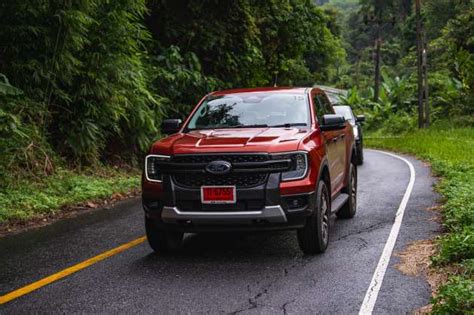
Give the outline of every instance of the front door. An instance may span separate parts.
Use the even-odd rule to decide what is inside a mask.
[[[333,131],[323,131],[322,134],[325,142],[329,166],[331,185],[331,194],[334,195],[342,187],[344,176],[344,159],[341,155],[341,150],[345,142],[343,138],[344,132],[340,130],[335,130]],[[320,123],[324,114],[334,114],[334,110],[327,99],[322,93],[319,93],[314,96],[313,101],[317,118]]]

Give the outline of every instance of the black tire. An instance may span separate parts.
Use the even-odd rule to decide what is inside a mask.
[[[358,165],[362,165],[364,160],[363,150],[362,139],[361,142],[359,146],[358,145],[356,149],[355,164]]]
[[[346,202],[336,214],[338,218],[352,218],[356,215],[357,201],[357,168],[355,164],[351,163],[350,165],[348,185],[342,192],[349,194],[349,198]]]
[[[150,246],[155,252],[166,252],[175,251],[181,248],[184,233],[180,232],[166,231],[160,230],[156,225],[154,221],[150,219],[145,217],[145,226],[147,239]]]
[[[322,253],[327,249],[329,240],[329,219],[331,211],[330,208],[330,198],[327,186],[324,181],[320,180],[315,198],[316,198],[314,205],[313,214],[309,217],[307,219],[305,226],[297,231],[297,236],[300,248],[306,255],[312,255]]]

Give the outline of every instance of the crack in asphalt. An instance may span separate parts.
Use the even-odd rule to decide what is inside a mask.
[[[287,307],[289,305],[292,303],[294,303],[296,299],[293,299],[283,304],[280,308],[283,312],[284,315],[287,315],[288,314]]]
[[[247,307],[244,307],[237,310],[229,313],[233,315],[238,314],[242,312],[247,311],[258,308],[260,306],[266,306],[264,305],[260,305],[256,302],[260,297],[268,293],[268,288],[276,281],[272,281],[271,283],[266,286],[262,287],[259,292],[252,297],[248,298],[247,305]],[[250,288],[250,284],[248,284],[247,287],[247,291],[251,294],[252,294],[252,290]]]
[[[374,224],[367,227],[363,229],[348,233],[338,238],[333,241],[334,242],[338,241],[343,240],[351,236],[357,235],[374,231],[375,230],[379,229],[390,223],[391,222],[380,222],[375,224]]]
[[[257,300],[268,294],[271,287],[281,279],[276,277],[271,281],[267,285],[263,286],[258,290],[256,294],[252,294],[251,286],[249,283],[247,286],[247,290],[249,294],[254,296],[249,297],[247,302],[247,306],[231,312],[228,314],[237,314],[264,306],[274,307],[274,305],[259,304]],[[303,268],[310,263],[316,257],[303,257],[294,260],[296,261],[288,267],[283,268],[284,277],[288,276],[291,270],[297,267]],[[294,303],[296,299],[291,300],[286,302],[282,305],[277,307],[282,310],[283,314],[287,314],[287,309],[286,309],[289,304]],[[316,284],[316,280],[312,279],[311,280]]]
[[[361,250],[368,247],[368,243],[365,239],[361,237],[357,237],[356,240],[360,241],[360,244],[357,245],[357,249],[360,251]]]

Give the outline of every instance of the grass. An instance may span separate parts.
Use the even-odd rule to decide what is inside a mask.
[[[437,187],[444,199],[442,215],[446,233],[439,238],[439,253],[431,259],[435,265],[442,266],[454,263],[458,274],[452,275],[449,281],[441,287],[438,296],[433,299],[433,314],[449,314],[470,312],[474,307],[474,220],[474,128],[457,126],[451,122],[443,121],[426,130],[417,130],[398,136],[382,136],[378,134],[373,134],[366,138],[367,145],[371,147],[386,149],[413,154],[422,159],[429,161],[435,174],[442,177]]]
[[[116,193],[124,193],[139,187],[140,181],[139,173],[133,172],[128,172],[120,171],[109,167],[102,169],[98,172],[92,170],[80,172],[71,170],[59,169],[52,175],[41,178],[25,178],[13,181],[7,186],[0,190],[0,225],[12,221],[23,221],[33,217],[55,213],[65,206],[69,206],[88,201],[102,199],[110,197]]]

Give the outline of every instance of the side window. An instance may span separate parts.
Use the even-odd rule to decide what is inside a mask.
[[[323,94],[318,94],[314,96],[313,101],[315,108],[316,115],[319,121],[323,120],[322,119],[323,115],[329,114],[333,114],[334,112],[331,106],[331,105],[327,99]]]

